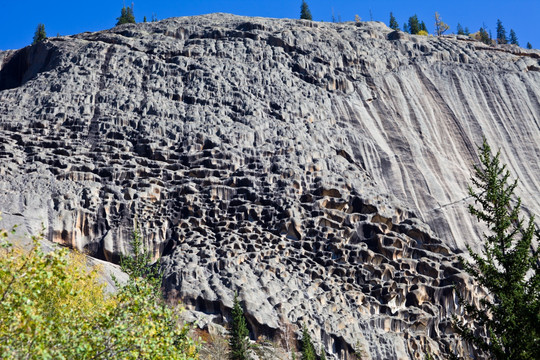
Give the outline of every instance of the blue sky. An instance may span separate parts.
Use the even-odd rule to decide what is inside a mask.
[[[501,19],[507,31],[513,28],[516,32],[522,47],[529,41],[536,48],[540,48],[540,0],[444,1],[365,0],[349,1],[340,1],[306,0],[316,21],[331,21],[333,12],[336,18],[341,17],[341,21],[352,21],[356,13],[364,20],[371,19],[388,23],[389,13],[393,12],[401,26],[411,15],[416,14],[426,23],[429,31],[433,32],[433,15],[436,10],[442,15],[443,20],[451,26],[450,32],[455,31],[458,22],[475,32],[484,24],[495,34],[497,19]],[[74,34],[86,31],[97,31],[110,28],[114,26],[123,4],[122,0],[65,1],[0,0],[0,50],[21,48],[32,42],[32,37],[38,23],[44,23],[49,36]],[[189,1],[171,0],[136,0],[134,4],[134,11],[137,21],[142,21],[144,14],[149,20],[154,12],[159,20],[170,17],[195,15],[216,12],[224,12],[240,15],[285,18],[298,18],[301,0],[250,1],[246,0],[193,0]]]

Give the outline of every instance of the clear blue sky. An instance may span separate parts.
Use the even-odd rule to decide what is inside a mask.
[[[339,0],[330,1],[307,0],[315,21],[331,21],[333,11],[336,18],[341,17],[341,21],[352,21],[356,13],[364,20],[376,20],[388,23],[389,13],[393,12],[401,26],[412,15],[416,13],[427,25],[429,31],[433,32],[433,15],[436,10],[442,15],[443,20],[451,26],[450,32],[454,32],[458,22],[467,27],[473,32],[478,30],[484,23],[495,37],[496,19],[501,19],[508,33],[512,27],[516,32],[522,47],[529,41],[536,48],[540,48],[540,0],[518,0],[466,1],[460,0],[444,1],[362,0],[353,1]],[[0,50],[21,48],[32,42],[32,37],[38,23],[44,23],[49,36],[74,34],[87,31],[96,31],[110,28],[114,26],[123,4],[122,0],[92,0],[88,1],[40,0],[0,0]],[[159,20],[170,17],[196,15],[217,12],[233,13],[239,15],[284,18],[298,18],[301,0],[274,0],[268,1],[254,0],[152,0],[138,0],[133,2],[136,21],[142,21],[145,14],[149,20],[154,12]]]

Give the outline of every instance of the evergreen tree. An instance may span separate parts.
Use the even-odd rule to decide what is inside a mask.
[[[424,21],[421,22],[419,27],[420,31],[423,31],[427,33],[428,32],[427,29],[426,25]]]
[[[533,48],[531,43],[529,42],[528,42],[526,47],[528,48],[526,49],[532,49]]]
[[[302,360],[316,360],[316,353],[310,336],[307,328],[304,323],[302,334]]]
[[[143,23],[146,23],[147,21],[147,19],[145,15],[143,18]]]
[[[392,12],[390,12],[390,14],[389,27],[394,30],[400,30],[396,18],[394,17]]]
[[[458,23],[457,28],[457,34],[460,35],[465,35],[465,32],[463,28],[460,23]]]
[[[408,29],[411,34],[416,34],[421,30],[420,28],[420,24],[417,16],[416,14],[412,16],[411,16],[408,21]]]
[[[519,44],[517,36],[514,30],[512,29],[511,28],[510,33],[509,40],[510,44],[517,45],[519,46]]]
[[[121,15],[117,20],[116,26],[129,23],[135,23],[135,19],[133,9],[133,2],[131,6],[132,7],[126,7],[124,6],[121,10]]]
[[[479,31],[480,41],[486,44],[491,45],[491,38],[487,31],[486,31],[484,27],[483,27],[479,29]]]
[[[407,23],[404,23],[403,26],[403,31],[406,33],[410,33],[409,28]]]
[[[460,259],[464,268],[490,296],[482,297],[478,306],[474,303],[468,303],[460,295],[460,301],[464,308],[464,314],[472,320],[467,322],[454,316],[453,324],[458,334],[490,358],[511,360],[518,359],[537,359],[540,352],[540,262],[539,253],[534,251],[531,246],[534,233],[534,217],[530,218],[526,226],[520,216],[521,201],[519,197],[513,206],[512,200],[518,180],[510,181],[510,174],[505,165],[501,165],[499,160],[500,152],[492,157],[490,148],[485,139],[480,149],[480,165],[474,167],[473,185],[479,189],[477,193],[469,186],[469,193],[476,204],[468,206],[470,213],[488,226],[489,232],[485,234],[482,254],[478,254],[468,247],[472,262]]]
[[[441,16],[440,16],[437,11],[435,14],[435,32],[436,32],[438,36],[440,36],[449,29],[449,26],[445,23],[442,20]]]
[[[467,35],[470,35],[470,32],[468,27],[465,27],[465,31],[464,29],[465,35],[469,36]]]
[[[311,20],[312,20],[312,15],[308,6],[305,0],[302,0],[301,8],[300,19]]]
[[[130,278],[143,278],[155,289],[156,293],[161,292],[162,276],[159,267],[159,262],[152,263],[152,257],[150,252],[146,251],[139,230],[133,231],[132,238],[130,242],[131,250],[132,255],[126,257],[122,256],[120,259],[120,266],[122,270],[130,276]]]
[[[232,313],[232,323],[229,342],[230,350],[229,360],[247,360],[250,358],[248,353],[250,348],[249,339],[249,333],[244,313],[237,296],[235,292]]]
[[[506,36],[506,31],[500,19],[498,19],[497,22],[497,31],[496,29],[497,35],[497,43],[500,44],[504,44],[508,43],[508,40]]]
[[[34,34],[33,40],[32,44],[36,44],[45,40],[47,37],[44,24],[40,23],[38,25]]]

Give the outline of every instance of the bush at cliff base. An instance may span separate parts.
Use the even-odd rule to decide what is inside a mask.
[[[1,229],[0,239],[0,359],[197,359],[198,347],[188,335],[189,326],[180,324],[176,310],[164,304],[162,297],[144,278],[132,278],[113,295],[105,295],[104,286],[99,283],[99,269],[87,267],[85,256],[62,249],[45,254],[40,248],[38,237],[33,238],[33,247],[28,251],[12,246],[8,240],[8,233]]]

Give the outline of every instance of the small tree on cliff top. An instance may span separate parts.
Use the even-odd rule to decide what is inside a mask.
[[[481,27],[479,30],[478,35],[478,40],[488,45],[491,45],[492,43],[491,37],[489,33],[486,31],[485,27]]]
[[[305,0],[303,0],[301,6],[301,8],[300,19],[311,20],[312,20],[312,15],[310,10]]]
[[[440,36],[450,28],[447,24],[443,22],[441,17],[439,13],[437,12],[435,12],[435,30],[438,36]]]
[[[412,16],[411,16],[408,21],[408,31],[412,34],[416,34],[421,30],[420,25],[420,23],[416,14]]]
[[[500,19],[498,19],[497,22],[497,43],[500,44],[504,44],[508,43],[508,40],[506,35],[506,31]]]
[[[397,21],[392,12],[390,12],[390,14],[389,27],[394,30],[399,30],[399,26]]]
[[[534,217],[530,218],[527,224],[519,216],[521,204],[520,198],[512,205],[513,196],[518,180],[510,181],[510,174],[505,165],[500,165],[499,152],[493,157],[489,146],[485,140],[480,148],[480,165],[474,167],[473,185],[478,189],[477,193],[470,187],[469,192],[476,204],[468,206],[470,213],[489,227],[489,232],[484,235],[484,244],[482,254],[477,254],[468,247],[472,262],[461,259],[464,268],[489,295],[480,299],[479,306],[461,300],[465,313],[473,322],[467,322],[454,316],[453,324],[458,334],[485,354],[496,359],[537,359],[540,352],[540,260],[538,252],[534,251],[531,246],[534,233]]]
[[[126,7],[124,6],[121,10],[121,16],[117,18],[117,21],[116,26],[129,23],[133,23],[137,22],[135,20],[133,8],[133,2],[131,6],[132,7]]]
[[[32,44],[36,44],[43,41],[47,39],[47,37],[44,24],[40,23],[38,25],[34,34],[33,40]]]
[[[516,34],[514,30],[512,29],[511,28],[510,33],[509,40],[510,44],[517,45],[519,46],[519,42]]]

